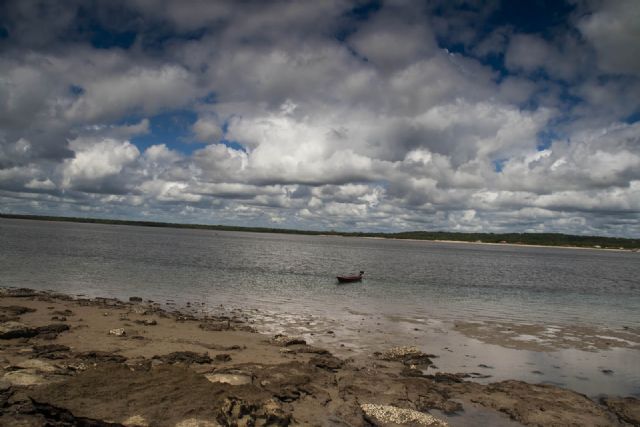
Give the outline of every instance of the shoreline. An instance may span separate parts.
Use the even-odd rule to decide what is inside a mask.
[[[158,228],[189,229],[217,232],[222,231],[293,235],[301,235],[323,237],[350,237],[383,240],[388,240],[457,243],[461,243],[516,246],[550,248],[585,249],[640,253],[640,247],[631,248],[613,247],[608,247],[569,245],[546,245],[522,243],[509,243],[460,240],[403,238],[394,236],[401,233],[380,233],[386,236],[366,235],[378,233],[356,232],[334,232],[307,230],[238,226],[214,225],[183,223],[167,223],[151,221],[122,220],[93,218],[53,217],[34,215],[6,214],[0,214],[0,219],[9,219],[35,221],[68,223],[114,225],[151,227]],[[588,237],[600,239],[620,239],[615,237],[597,236],[588,236],[566,235],[575,238]],[[499,236],[510,233],[493,233]],[[522,234],[537,234],[535,233],[518,233]],[[628,240],[636,240],[634,239],[622,238]]]
[[[364,239],[383,240],[405,241],[416,242],[430,242],[445,243],[462,244],[479,245],[498,246],[521,247],[546,248],[551,249],[555,248],[562,249],[574,249],[600,251],[615,252],[636,253],[640,252],[640,249],[610,248],[601,248],[582,246],[571,246],[549,245],[543,245],[519,243],[500,243],[457,240],[443,240],[437,239],[433,240],[423,239],[415,239],[387,237],[381,237],[359,236],[359,237]],[[354,237],[352,236],[343,236],[346,237]],[[330,235],[326,235],[327,237],[331,237]]]
[[[415,425],[474,425],[479,420],[492,425],[544,425],[572,423],[618,425],[640,422],[640,400],[636,398],[603,397],[597,401],[572,391],[551,385],[538,385],[511,380],[484,385],[474,381],[474,375],[444,372],[436,368],[448,354],[425,354],[413,346],[382,347],[377,351],[354,358],[338,358],[328,350],[307,343],[299,337],[269,336],[256,333],[249,317],[242,313],[198,317],[134,297],[128,302],[110,298],[76,298],[61,293],[11,288],[0,291],[0,359],[2,363],[0,393],[6,409],[0,413],[0,424],[8,425],[58,421],[63,416],[130,426],[297,425],[389,425],[394,420],[409,420]]]

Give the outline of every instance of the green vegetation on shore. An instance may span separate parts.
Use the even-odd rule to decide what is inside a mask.
[[[48,216],[7,214],[0,214],[0,218],[5,218],[53,221],[140,226],[197,229],[227,231],[314,235],[327,235],[357,237],[369,237],[399,239],[432,240],[445,240],[467,242],[498,243],[570,247],[595,247],[617,249],[640,249],[640,239],[632,239],[612,237],[570,235],[558,233],[469,233],[434,231],[414,231],[394,233],[319,231],[259,227],[248,227],[217,225],[188,224],[142,221]]]

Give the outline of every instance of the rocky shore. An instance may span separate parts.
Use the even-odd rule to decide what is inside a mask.
[[[434,363],[446,355],[426,354],[411,346],[385,348],[364,357],[342,359],[297,337],[278,335],[271,337],[256,333],[246,317],[239,315],[198,316],[164,308],[155,302],[133,297],[128,302],[103,298],[87,299],[27,289],[3,289],[0,294],[0,426],[267,426],[307,425],[314,426],[408,426],[521,425],[544,426],[569,425],[640,425],[640,401],[632,397],[606,397],[596,401],[575,392],[550,385],[538,385],[512,380],[483,385],[473,381],[473,375],[439,372]]]

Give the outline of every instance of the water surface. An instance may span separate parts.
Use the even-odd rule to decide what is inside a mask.
[[[441,351],[465,343],[476,358],[496,347],[458,337],[449,327],[453,320],[526,322],[548,324],[575,324],[620,328],[640,328],[640,257],[638,253],[591,250],[317,236],[251,233],[0,219],[0,285],[50,289],[75,294],[124,298],[134,295],[158,301],[174,300],[178,304],[194,301],[205,302],[203,310],[220,305],[257,309],[273,330],[291,325],[316,340],[323,341],[316,333],[326,326],[335,329],[334,341],[353,347],[401,341]],[[503,371],[493,370],[493,378],[511,375],[519,368],[522,379],[554,381],[585,391],[604,389],[638,394],[637,351],[621,349],[603,353],[609,357],[604,363],[588,352],[550,354],[501,349],[501,355],[491,355],[506,360],[480,364],[503,365]],[[595,369],[610,362],[623,374],[630,372],[626,379],[607,377],[595,382]],[[366,270],[363,283],[339,285],[334,275]],[[441,363],[451,369],[472,368],[462,353]],[[518,358],[535,366],[510,363]],[[575,366],[586,366],[587,374]],[[553,357],[563,360],[554,364]],[[530,373],[543,370],[543,375]],[[562,380],[568,376],[576,381]],[[426,325],[416,328],[416,322]]]

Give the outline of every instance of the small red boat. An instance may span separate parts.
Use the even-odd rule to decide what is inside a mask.
[[[364,274],[364,271],[360,271],[359,275],[343,276],[338,276],[336,277],[338,281],[338,282],[343,283],[356,282],[361,281]]]

